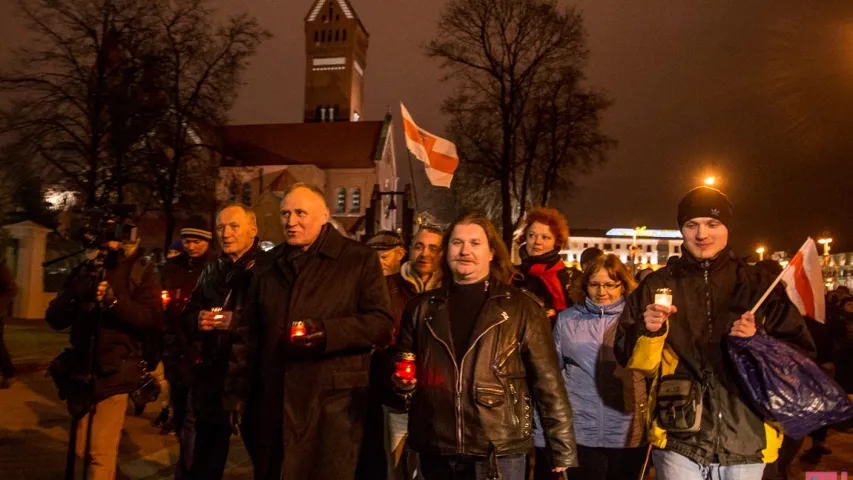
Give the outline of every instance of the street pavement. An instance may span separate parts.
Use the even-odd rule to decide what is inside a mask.
[[[9,390],[0,390],[0,480],[50,480],[63,478],[70,419],[64,404],[58,398],[52,381],[44,376],[44,367],[54,355],[67,345],[68,333],[54,332],[46,327],[43,321],[12,320],[6,327],[5,339],[19,372],[18,380]],[[174,466],[178,458],[177,440],[173,435],[161,436],[158,429],[150,424],[160,409],[159,401],[149,406],[139,418],[128,413],[119,448],[119,480],[156,480],[173,478]],[[807,480],[805,472],[828,471],[853,473],[853,432],[830,430],[826,444],[834,454],[824,456],[817,465],[809,465],[798,459],[789,473],[789,480]],[[225,478],[229,480],[251,480],[251,467],[249,459],[240,439],[235,436],[232,440]],[[804,448],[811,447],[811,440],[806,440]]]

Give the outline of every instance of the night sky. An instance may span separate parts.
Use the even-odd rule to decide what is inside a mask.
[[[835,250],[853,250],[853,225],[849,189],[853,187],[853,2],[846,0],[680,1],[578,0],[589,35],[590,59],[587,79],[592,86],[607,91],[616,102],[604,116],[603,130],[620,142],[603,168],[578,182],[582,187],[563,210],[573,228],[633,227],[674,228],[676,201],[709,171],[719,175],[736,211],[730,239],[743,254],[762,244],[774,249],[796,249],[807,236],[833,235]],[[381,119],[389,105],[398,120],[401,99],[422,127],[441,135],[445,123],[438,108],[452,87],[442,83],[438,63],[423,56],[421,46],[432,37],[442,2],[435,0],[350,0],[371,35],[366,74],[365,119]],[[232,123],[300,122],[304,81],[303,20],[312,3],[308,0],[220,0],[214,3],[225,13],[247,10],[276,36],[264,45],[245,78],[247,83],[232,112]],[[24,31],[8,0],[0,1],[0,46],[22,45]],[[406,174],[405,150],[397,151],[400,170]],[[4,65],[9,58],[5,51],[0,56]]]

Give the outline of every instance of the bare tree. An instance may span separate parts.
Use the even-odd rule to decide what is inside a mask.
[[[216,166],[205,135],[223,122],[234,99],[249,58],[269,35],[254,19],[242,14],[217,23],[207,0],[17,0],[20,11],[37,37],[33,47],[18,52],[16,70],[0,74],[0,89],[16,95],[12,108],[3,112],[1,133],[13,137],[20,151],[32,151],[35,159],[51,167],[66,188],[81,192],[86,207],[130,200],[141,205],[143,212],[159,210],[165,219],[166,246],[170,243],[179,210],[197,209],[199,199],[212,200]]]
[[[245,15],[232,16],[225,23],[216,25],[211,21],[213,12],[207,7],[207,0],[175,0],[159,5],[157,12],[158,35],[156,42],[161,62],[157,71],[160,98],[165,108],[153,135],[147,137],[146,146],[149,176],[152,180],[156,208],[163,210],[166,229],[165,247],[169,245],[176,222],[176,214],[181,210],[188,211],[199,205],[213,205],[216,164],[212,146],[204,140],[213,138],[212,128],[223,124],[241,85],[240,78],[256,48],[271,35],[259,26],[255,19]]]
[[[85,203],[91,206],[118,200],[125,179],[136,178],[135,172],[124,171],[126,165],[121,162],[131,145],[135,144],[148,126],[139,124],[151,120],[128,110],[133,100],[132,92],[142,91],[140,73],[151,59],[147,51],[151,25],[152,2],[136,0],[17,0],[17,7],[35,37],[32,46],[18,52],[17,69],[0,74],[0,89],[14,95],[11,108],[3,112],[2,133],[20,143],[21,151],[33,151],[36,159],[45,162],[60,174],[67,187],[81,192]]]
[[[450,116],[449,134],[456,141],[462,161],[454,186],[462,201],[498,213],[504,239],[508,242],[529,205],[548,205],[557,193],[566,194],[572,185],[572,174],[586,172],[594,165],[603,161],[605,153],[615,142],[599,131],[600,113],[611,103],[605,95],[583,86],[584,74],[588,53],[580,14],[570,7],[560,12],[554,0],[450,0],[441,15],[438,34],[427,46],[427,55],[440,59],[449,79],[456,80],[456,93],[444,102],[442,110]]]

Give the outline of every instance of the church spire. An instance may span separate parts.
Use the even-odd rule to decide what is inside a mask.
[[[369,36],[353,7],[348,0],[315,0],[305,19],[306,59],[306,71],[304,121],[309,122],[338,121],[356,121],[363,116],[363,100],[364,80]]]

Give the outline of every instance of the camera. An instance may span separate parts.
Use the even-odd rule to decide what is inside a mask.
[[[119,205],[111,205],[91,209],[84,213],[80,226],[73,235],[74,239],[82,243],[85,248],[102,248],[108,243],[114,241],[125,243],[134,243],[137,239],[137,229],[130,219],[136,210],[136,206],[131,204],[123,204]]]

